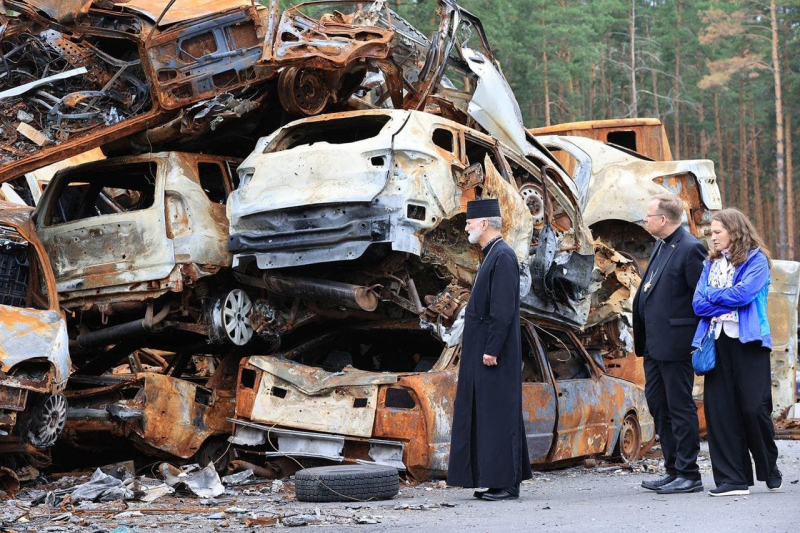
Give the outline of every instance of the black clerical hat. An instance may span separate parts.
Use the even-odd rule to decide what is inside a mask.
[[[488,198],[467,202],[467,208],[466,219],[471,219],[497,217],[501,216],[499,203],[498,199]]]

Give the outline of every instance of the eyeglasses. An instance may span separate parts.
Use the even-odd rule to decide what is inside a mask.
[[[643,220],[646,220],[652,217],[658,216],[662,216],[666,218],[666,215],[662,213],[656,213],[654,214],[646,214],[643,216]]]

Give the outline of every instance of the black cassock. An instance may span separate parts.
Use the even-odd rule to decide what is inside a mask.
[[[510,486],[532,477],[522,414],[522,398],[519,273],[518,261],[512,249],[502,240],[489,243],[483,250],[485,258],[476,280],[467,306],[452,430],[447,484],[456,486],[501,488]],[[483,365],[483,354],[497,355],[497,366]]]

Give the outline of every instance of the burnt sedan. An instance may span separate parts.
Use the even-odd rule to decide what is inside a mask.
[[[393,322],[391,330],[382,325],[353,325],[332,330],[275,356],[253,356],[242,360],[237,388],[234,446],[239,457],[254,457],[260,460],[289,456],[306,464],[363,462],[392,465],[420,480],[446,477],[452,416],[461,346],[444,347],[429,334],[410,321],[403,327]],[[532,465],[551,465],[582,457],[620,457],[627,462],[637,459],[654,440],[654,423],[646,406],[643,387],[609,375],[588,355],[573,332],[552,323],[533,322],[523,319],[521,326],[523,345],[523,414]]]

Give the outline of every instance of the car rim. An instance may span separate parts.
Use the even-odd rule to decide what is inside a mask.
[[[634,415],[629,414],[624,419],[620,433],[620,454],[623,460],[628,463],[635,461],[638,457],[641,446],[641,441],[640,430],[637,419]]]
[[[252,303],[247,293],[240,289],[234,289],[228,293],[223,303],[222,310],[222,324],[229,340],[236,345],[241,346],[246,344],[252,336],[253,332],[250,322],[250,316],[252,309]]]
[[[29,437],[30,441],[34,446],[43,448],[50,446],[55,443],[65,424],[67,405],[65,397],[59,393],[48,397],[32,415],[29,430]]]

